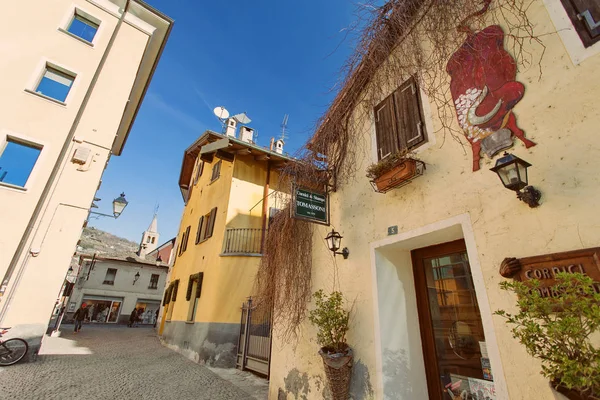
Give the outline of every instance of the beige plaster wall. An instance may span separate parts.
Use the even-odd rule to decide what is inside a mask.
[[[497,271],[504,257],[521,257],[597,246],[600,240],[599,183],[597,160],[600,153],[600,139],[596,133],[600,118],[598,103],[600,56],[591,56],[574,66],[559,36],[555,34],[542,38],[546,49],[540,77],[537,67],[519,71],[516,79],[526,85],[525,97],[514,109],[519,125],[537,145],[527,150],[517,139],[512,152],[532,163],[528,182],[543,192],[542,206],[532,210],[502,186],[496,175],[488,170],[495,162],[483,158],[481,171],[471,172],[471,150],[464,139],[463,145],[428,130],[438,143],[417,154],[428,165],[425,174],[407,186],[384,194],[374,193],[363,171],[373,162],[372,139],[375,130],[370,122],[363,124],[364,135],[356,145],[362,155],[356,178],[331,195],[331,224],[344,236],[342,245],[350,249],[349,259],[336,258],[340,286],[334,286],[335,264],[322,239],[326,234],[326,227],[318,227],[314,241],[313,290],[339,288],[354,305],[348,342],[354,348],[356,361],[352,387],[353,398],[384,398],[384,387],[392,378],[410,381],[413,386],[394,392],[386,391],[388,399],[422,399],[426,390],[418,326],[415,316],[410,250],[463,237],[466,241],[498,391],[499,399],[551,399],[555,396],[541,375],[539,362],[527,355],[524,348],[514,340],[502,319],[490,314],[497,309],[514,310],[515,298],[497,287],[503,279]],[[327,399],[324,374],[315,340],[316,330],[306,322],[294,346],[275,339],[271,369],[270,398],[276,399],[282,391],[288,398]],[[542,0],[531,5],[529,16],[535,22],[538,34],[555,30]],[[386,345],[406,360],[386,369],[385,354]],[[387,227],[398,225],[399,235],[387,237]],[[439,129],[439,122],[432,118],[428,125]]]
[[[30,0],[18,3],[7,3],[2,9],[4,23],[0,27],[0,48],[4,56],[0,62],[0,74],[7,79],[0,80],[0,107],[2,114],[0,125],[0,141],[8,134],[43,145],[43,149],[24,190],[0,185],[0,224],[3,228],[0,232],[0,275],[4,275],[54,165],[117,22],[117,18],[86,0],[58,0],[51,3]],[[45,323],[48,319],[67,270],[89,208],[106,163],[148,39],[148,34],[128,24],[123,24],[83,115],[75,135],[78,142],[71,142],[66,162],[60,166],[60,172],[36,225],[2,301],[0,307],[11,297],[11,305],[3,322],[8,325],[23,323]],[[46,60],[77,74],[64,106],[25,91],[34,89],[42,73]],[[75,6],[101,20],[101,24],[92,47],[60,31],[60,27],[66,28]],[[91,149],[87,164],[83,166],[70,162],[72,154],[79,146]],[[29,248],[39,249],[39,254],[36,258],[29,255]],[[29,18],[23,22],[25,13]]]

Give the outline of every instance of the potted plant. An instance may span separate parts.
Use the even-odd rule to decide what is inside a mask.
[[[573,400],[584,400],[600,399],[600,348],[592,343],[590,336],[600,328],[600,294],[596,292],[594,281],[586,275],[578,273],[557,273],[556,284],[551,290],[552,296],[548,296],[546,291],[539,291],[540,281],[534,280],[525,282],[515,281],[501,283],[502,289],[514,292],[518,297],[519,312],[511,315],[502,309],[494,313],[503,316],[512,327],[512,335],[526,347],[528,353],[542,361],[542,375],[549,379],[554,389]]]
[[[352,367],[352,361],[353,357],[352,350],[346,343],[346,334],[349,322],[349,311],[344,310],[342,293],[336,290],[327,296],[322,289],[313,294],[316,308],[309,313],[309,320],[318,328],[317,341],[321,347],[319,353],[322,357],[327,378],[329,382],[333,400],[347,400],[348,398]]]
[[[414,157],[414,155],[405,150],[391,154],[378,162],[370,165],[367,169],[367,176],[378,192],[386,192],[391,189],[406,184],[414,177],[421,174],[424,168],[424,163]]]

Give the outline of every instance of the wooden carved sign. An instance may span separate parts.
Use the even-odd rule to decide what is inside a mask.
[[[446,69],[451,78],[450,89],[454,102],[459,124],[472,147],[473,155],[473,171],[480,170],[480,153],[481,149],[490,158],[513,145],[513,136],[518,137],[528,148],[536,144],[526,138],[524,132],[518,127],[512,108],[523,98],[525,86],[516,80],[517,65],[514,59],[504,48],[504,33],[501,27],[494,25],[477,32],[471,32],[461,47],[453,54],[448,62]]]
[[[539,292],[544,297],[556,297],[560,294],[555,290],[556,278],[556,274],[561,272],[572,273],[582,273],[592,278],[595,282],[594,287],[596,292],[600,293],[600,248],[585,249],[539,256],[528,257],[519,259],[515,258],[507,258],[503,260],[500,269],[500,273],[503,277],[516,279],[525,282],[532,279],[537,279],[540,283]]]

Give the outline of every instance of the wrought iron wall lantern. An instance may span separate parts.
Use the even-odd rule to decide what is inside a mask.
[[[527,169],[531,164],[514,155],[505,152],[503,156],[499,159],[491,170],[497,174],[506,188],[516,192],[518,199],[529,205],[529,207],[534,208],[540,205],[539,201],[541,198],[541,192],[532,186],[528,186],[528,178]]]
[[[344,259],[348,259],[349,251],[347,247],[344,247],[341,252],[338,252],[341,246],[341,239],[343,238],[339,233],[332,229],[332,231],[327,235],[325,239],[327,243],[328,247],[334,254],[334,256],[337,254],[341,254]]]
[[[125,208],[129,204],[125,197],[125,193],[121,193],[119,197],[115,198],[112,203],[113,205],[113,215],[100,213],[98,212],[90,211],[89,215],[96,215],[100,216],[109,217],[116,219],[121,215]],[[96,204],[92,203],[92,208],[97,208]],[[99,198],[94,198],[94,201],[99,201]]]
[[[138,272],[137,272],[134,277],[133,284],[134,286],[135,284],[140,277],[140,273]]]

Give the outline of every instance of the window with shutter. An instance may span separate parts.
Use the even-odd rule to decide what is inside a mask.
[[[178,279],[174,281],[173,287],[172,291],[173,290],[171,299],[173,302],[176,301],[177,293],[178,291],[179,279]]]
[[[196,237],[195,242],[195,244],[199,244],[202,239],[202,232],[204,220],[204,216],[201,216],[199,220]]]
[[[588,47],[600,41],[600,2],[597,0],[561,0],[562,3],[568,15],[584,46]]]
[[[190,229],[192,227],[188,226],[184,234],[182,245],[182,253],[186,251],[187,249],[187,245],[189,237]]]
[[[427,141],[422,114],[419,92],[416,82],[412,77],[405,82],[393,93],[374,108],[375,118],[378,160],[382,160],[389,155],[402,150],[411,150],[421,145]]]
[[[196,185],[197,184],[199,179],[203,172],[204,164],[204,162],[199,159],[198,158],[198,163],[196,167],[196,174],[194,180],[194,185]]]
[[[214,164],[212,171],[211,182],[214,181],[220,177],[220,172],[222,161],[223,160],[220,160]]]
[[[213,233],[216,216],[217,209],[216,207],[211,210],[211,211],[209,215],[209,222],[208,220],[205,238],[207,239],[211,237]]]

